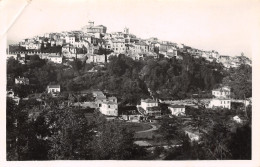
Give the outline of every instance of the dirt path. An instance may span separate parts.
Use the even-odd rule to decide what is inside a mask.
[[[155,125],[151,125],[152,127],[152,128],[147,130],[135,132],[137,133],[141,133],[145,132],[154,131],[158,129]]]

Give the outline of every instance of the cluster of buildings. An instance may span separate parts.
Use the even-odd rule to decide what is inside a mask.
[[[137,37],[129,32],[129,28],[124,28],[123,32],[117,32],[107,33],[107,27],[103,25],[95,25],[93,21],[89,21],[88,24],[78,31],[74,31],[57,33],[46,33],[40,36],[36,36],[30,39],[25,39],[19,42],[19,48],[23,49],[13,51],[10,45],[8,55],[11,56],[15,56],[18,54],[26,54],[30,55],[37,54],[42,58],[46,59],[59,64],[64,62],[64,60],[75,60],[72,58],[80,58],[87,59],[87,63],[105,63],[109,61],[108,57],[112,55],[124,54],[135,60],[140,60],[147,56],[158,58],[160,54],[168,58],[184,59],[179,52],[188,53],[196,58],[202,57],[209,61],[215,61],[223,64],[226,68],[237,67],[243,62],[251,65],[251,60],[243,56],[229,57],[231,56],[221,55],[216,51],[205,51],[190,47],[183,44],[179,44],[168,41],[163,41],[153,37],[148,39],[142,39]],[[59,52],[56,50],[49,50],[49,48],[59,46],[60,48]],[[104,53],[99,53],[100,48],[103,48]]]
[[[161,113],[161,109],[157,100],[149,99],[141,99],[141,104],[136,106],[142,115],[147,116],[159,116],[163,113]],[[180,116],[184,116],[185,114],[185,106],[183,105],[169,105],[168,108],[171,113],[171,115]]]
[[[224,67],[228,69],[228,68],[232,67],[234,68],[238,67],[243,63],[250,65],[252,65],[252,61],[248,58],[243,55],[243,54],[240,56],[235,56],[221,55],[216,51],[215,50],[209,51],[205,51],[193,48],[192,48],[188,46],[183,45],[183,46],[180,50],[185,53],[189,53],[192,56],[196,58],[198,58],[200,57],[204,58],[208,61],[212,62],[214,61],[218,63],[222,63]]]

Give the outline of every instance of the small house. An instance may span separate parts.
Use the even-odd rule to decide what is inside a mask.
[[[185,106],[183,105],[170,105],[168,108],[171,112],[172,115],[179,116],[184,116],[185,114]]]
[[[47,92],[50,93],[54,94],[55,93],[60,93],[61,91],[60,85],[48,85],[47,88]]]
[[[20,76],[17,78],[15,78],[15,84],[29,85],[29,79],[24,77],[20,77]]]
[[[100,108],[99,108],[101,113],[105,115],[112,116],[118,116],[118,106],[116,102],[106,101],[104,102],[102,102]]]
[[[137,107],[140,107],[145,110],[145,114],[148,115],[161,115],[161,111],[158,105],[158,102],[154,100],[150,99],[141,99],[141,105]]]
[[[230,87],[226,86],[224,86],[224,87],[216,89],[213,89],[212,91],[212,95],[218,98],[219,97],[229,98],[231,93]]]
[[[242,120],[238,117],[240,116],[235,116],[233,117],[233,121],[235,121],[237,123],[242,123]]]
[[[226,98],[213,98],[215,99],[211,99],[210,104],[209,102],[208,108],[214,108],[218,107],[223,108],[231,109],[231,100]]]

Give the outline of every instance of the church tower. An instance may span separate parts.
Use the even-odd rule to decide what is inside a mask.
[[[127,34],[129,34],[129,28],[125,27],[124,29],[124,33]]]

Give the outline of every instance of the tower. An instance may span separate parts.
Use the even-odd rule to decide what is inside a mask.
[[[124,29],[124,33],[127,34],[129,34],[129,28],[125,27]]]

